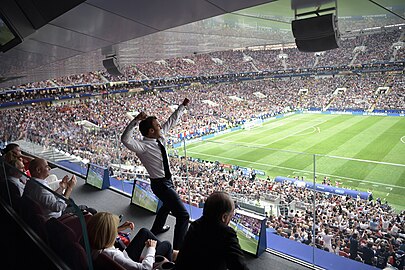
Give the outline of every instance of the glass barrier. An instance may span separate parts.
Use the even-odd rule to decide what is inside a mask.
[[[320,184],[324,184],[330,192],[322,194],[321,200],[317,205],[317,247],[339,256],[354,260],[360,263],[375,266],[382,269],[389,263],[393,265],[400,251],[402,237],[400,231],[404,229],[403,223],[405,204],[403,199],[404,189],[403,181],[405,173],[405,165],[392,162],[383,162],[334,156],[316,155],[316,173]],[[314,260],[315,264],[322,259],[320,253]]]
[[[382,250],[396,253],[399,248],[403,230],[405,204],[403,200],[405,165],[393,162],[381,162],[335,156],[317,155],[294,151],[271,148],[259,138],[254,141],[244,141],[242,136],[238,137],[240,130],[229,134],[194,140],[181,140],[178,144],[167,146],[175,187],[190,214],[190,220],[196,220],[201,216],[205,200],[213,191],[225,191],[231,194],[239,209],[265,217],[267,229],[268,249],[293,257],[298,258],[314,266],[343,265],[348,268],[364,269],[351,263],[369,263],[365,255],[368,247],[376,254]],[[121,134],[116,130],[109,135],[108,151],[97,150],[96,146],[85,150],[74,144],[66,144],[54,141],[48,143],[46,158],[66,167],[68,157],[77,159],[68,162],[87,169],[87,163],[96,164],[108,171],[109,187],[123,192],[132,197],[130,202],[155,212],[159,203],[150,188],[150,181],[145,170],[134,153],[125,148],[120,141]],[[44,146],[30,143],[23,147],[25,151],[43,155]],[[373,256],[371,263],[377,265],[377,256]],[[294,141],[285,140],[286,148]],[[238,223],[236,228],[247,229]],[[145,194],[148,199],[140,201],[139,197],[145,198]]]
[[[286,253],[294,258],[297,247],[293,251],[279,248],[289,246],[289,241],[306,241],[307,247],[304,243],[301,251],[307,255],[306,259],[311,265],[313,261],[313,249],[308,246],[316,240],[307,235],[313,233],[313,227],[311,222],[314,199],[314,191],[306,188],[306,183],[313,183],[315,174],[314,155],[293,151],[273,149],[260,145],[260,141],[252,142],[245,142],[229,141],[222,139],[212,139],[191,143],[183,143],[181,147],[172,149],[172,167],[181,168],[180,173],[182,179],[175,179],[175,184],[182,199],[190,207],[191,219],[200,218],[205,199],[214,191],[225,191],[229,193],[237,204],[239,209],[262,216],[265,220],[266,247],[275,251]],[[244,224],[241,215],[235,215],[234,229],[242,231],[238,235],[243,249],[253,254],[251,246],[252,239],[260,239],[258,226],[250,226],[251,218]],[[299,237],[295,235],[298,230],[303,230]],[[307,214],[308,224],[302,222]],[[311,255],[308,258],[308,251]]]
[[[0,196],[1,200],[13,208],[16,213],[22,220],[37,236],[38,241],[42,241],[42,244],[50,248],[47,252],[47,256],[56,256],[60,258],[58,263],[62,262],[66,265],[59,269],[93,269],[93,264],[90,246],[86,227],[86,223],[92,215],[83,206],[79,206],[70,198],[68,199],[64,196],[69,188],[63,188],[58,184],[62,181],[54,175],[50,175],[43,180],[39,180],[28,176],[29,172],[26,169],[22,158],[14,159],[7,155],[0,157]],[[38,169],[41,165],[41,170],[47,170],[48,165],[40,163]]]

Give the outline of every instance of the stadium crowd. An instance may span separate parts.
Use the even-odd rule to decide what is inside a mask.
[[[52,147],[90,160],[94,163],[105,166],[115,163],[140,165],[139,160],[119,143],[118,138],[131,118],[142,110],[150,113],[150,104],[154,104],[154,113],[158,119],[165,119],[169,116],[181,97],[188,96],[193,102],[181,123],[173,130],[170,143],[179,142],[183,137],[192,138],[234,127],[252,119],[272,117],[277,114],[300,109],[371,110],[405,110],[404,86],[405,82],[403,74],[377,72],[372,74],[314,77],[299,76],[286,78],[211,84],[197,84],[168,91],[105,95],[94,98],[73,99],[52,104],[40,104],[3,110],[0,117],[2,141],[6,142],[24,139],[48,147]],[[393,53],[392,44],[403,39],[403,33],[396,31],[381,33],[344,40],[340,49],[317,54],[301,54],[294,48],[282,48],[273,50],[229,51],[194,56],[187,59],[172,59],[125,68],[125,74],[120,77],[113,77],[102,71],[55,79],[16,87],[16,89],[25,89],[87,84],[95,84],[91,87],[76,88],[68,90],[60,89],[52,91],[40,90],[28,93],[23,91],[1,96],[1,103],[63,95],[69,92],[73,94],[98,92],[106,90],[105,86],[96,84],[114,81],[137,80],[183,76],[194,76],[306,67],[352,65],[403,58],[404,47]],[[358,200],[352,198],[320,193],[315,193],[316,206],[315,221],[313,209],[309,206],[300,210],[283,212],[278,215],[268,215],[268,226],[274,228],[279,235],[306,244],[312,244],[314,239],[316,247],[347,257],[384,268],[390,256],[397,256],[399,250],[405,251],[404,211],[397,215],[386,203]],[[239,170],[229,170],[217,163],[188,160],[179,157],[171,159],[172,168],[179,177],[173,180],[182,200],[199,207],[210,193],[217,190],[226,191],[233,195],[258,200],[265,194],[276,197],[288,205],[294,200],[310,204],[314,197],[312,191],[284,183],[276,183],[246,175]],[[388,87],[387,91],[380,92],[377,87]],[[186,177],[190,178],[189,182],[182,181]]]
[[[93,99],[73,99],[72,102],[63,101],[50,106],[46,105],[26,106],[3,111],[1,115],[4,142],[25,138],[45,146],[51,144],[72,154],[81,154],[85,158],[91,157],[102,165],[118,161],[116,136],[121,133],[131,114],[144,110],[149,113],[149,104],[156,104],[157,108],[156,115],[158,119],[165,119],[181,96],[189,96],[195,101],[188,112],[188,116],[173,132],[172,142],[177,142],[183,137],[192,138],[239,125],[248,120],[271,117],[276,114],[294,110],[311,108],[344,110],[351,109],[369,110],[370,108],[379,109],[395,109],[402,112],[405,108],[405,103],[403,95],[404,77],[400,75],[373,74],[366,76],[327,77],[318,79],[297,77],[298,78],[248,81],[233,83],[199,84],[181,88],[174,91],[119,95],[121,94],[99,96]],[[127,152],[120,148],[122,163],[129,156]],[[387,86],[389,90],[381,93],[377,91],[379,86]],[[346,89],[339,93],[338,88]],[[90,123],[86,125],[83,121]]]
[[[405,39],[403,30],[396,28],[384,29],[377,33],[362,33],[356,36],[342,39],[340,48],[333,50],[317,53],[303,53],[290,46],[273,47],[269,49],[254,49],[234,50],[192,55],[186,58],[163,59],[158,61],[123,67],[123,76],[111,76],[105,70],[90,72],[86,74],[73,75],[65,77],[55,78],[46,81],[30,83],[13,87],[13,89],[24,89],[54,87],[62,87],[87,84],[103,84],[107,82],[115,82],[133,80],[137,81],[161,78],[167,78],[205,76],[233,73],[251,72],[269,70],[298,69],[316,67],[356,66],[365,64],[379,62],[402,61],[405,49],[403,43]]]
[[[191,159],[187,160],[187,166],[184,158],[172,159],[175,170],[181,172],[175,182],[177,190],[184,202],[200,207],[209,193],[220,190],[229,192],[236,198],[244,198],[252,202],[264,200],[268,198],[276,198],[280,207],[277,213],[267,214],[267,226],[274,229],[278,235],[304,244],[313,246],[338,255],[376,266],[382,269],[389,263],[394,266],[396,261],[403,261],[405,252],[405,210],[399,213],[395,212],[387,202],[382,202],[379,198],[367,200],[319,192],[314,193],[313,190],[297,186],[288,182],[275,182],[268,179],[252,178],[251,174],[245,174],[239,169],[230,169],[222,164]],[[316,211],[314,222],[313,204],[315,194]],[[330,179],[325,179],[324,184],[331,185]],[[189,178],[186,180],[186,170]]]
[[[387,202],[382,203],[380,199],[370,201],[323,193],[316,193],[316,212],[315,219],[311,208],[290,211],[282,215],[269,217],[268,225],[276,230],[279,235],[311,246],[315,237],[315,246],[338,255],[351,258],[384,269],[388,261],[392,266],[397,257],[402,257],[405,247],[405,211],[398,213],[392,210]],[[274,183],[271,191],[281,195],[287,201],[289,197],[299,201],[303,201],[310,204],[313,197],[313,191],[298,187],[288,183]],[[312,231],[315,224],[315,232]]]

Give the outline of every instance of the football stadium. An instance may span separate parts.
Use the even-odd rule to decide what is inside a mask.
[[[10,1],[0,5],[0,199],[1,217],[9,233],[5,240],[10,244],[3,264],[6,270],[38,266],[48,269],[128,269],[128,265],[150,269],[405,269],[405,4],[399,0],[327,0],[305,1],[288,0],[222,1],[129,1],[77,0],[59,6],[51,1]],[[209,197],[223,193],[231,201],[209,208]],[[107,223],[97,219],[111,213],[112,234],[103,231]],[[212,217],[208,211],[222,211],[214,226],[208,224]],[[32,251],[21,259],[21,242]],[[206,261],[207,247],[217,255]],[[158,256],[165,256],[168,263],[157,263]],[[191,237],[199,228],[198,242]],[[107,235],[116,237],[103,244]]]
[[[357,190],[367,190],[372,192],[375,198],[379,197],[390,202],[399,211],[403,210],[401,203],[405,177],[403,144],[401,140],[405,124],[404,119],[397,117],[331,115],[304,114],[299,113],[269,121],[261,126],[225,134],[203,142],[187,145],[187,151],[190,156],[204,160],[217,161],[261,171],[271,178],[278,176],[297,177],[312,181],[315,175],[319,184],[326,177],[339,186]]]

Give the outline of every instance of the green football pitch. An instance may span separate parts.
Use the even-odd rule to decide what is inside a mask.
[[[149,195],[147,191],[141,188],[137,185],[135,185],[132,199],[132,203],[133,203],[151,211],[155,213],[156,213],[158,202],[151,196],[154,196],[150,194]]]
[[[229,225],[236,231],[238,237],[239,243],[242,249],[251,254],[256,255],[258,246],[258,240],[256,240],[246,236],[242,231],[238,229],[235,223],[231,222]]]
[[[364,191],[372,191],[374,199],[378,197],[386,201],[398,210],[405,209],[405,117],[369,116],[335,115],[305,114],[295,114],[287,117],[272,120],[249,130],[241,130],[215,137],[211,139],[196,143],[186,144],[187,156],[250,168],[263,171],[270,177],[281,176],[292,177],[296,176],[303,177],[307,181],[313,181],[315,175],[318,183],[325,177],[330,178],[334,186],[337,180],[342,187]],[[180,155],[185,153],[179,149]]]

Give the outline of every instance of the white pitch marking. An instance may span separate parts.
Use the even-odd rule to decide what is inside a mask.
[[[274,165],[266,163],[254,162],[249,162],[249,164],[254,164],[263,166],[280,168],[285,169],[291,170],[293,168],[290,168],[282,166]],[[374,184],[375,182],[364,180],[357,179],[355,178],[345,177],[345,179],[352,180],[356,182],[361,182],[358,184],[364,184],[368,183],[370,184]],[[217,155],[213,155],[207,154],[191,151],[189,151],[189,153],[194,154],[205,156],[218,158],[218,156]],[[393,187],[401,189],[405,189],[405,186],[401,186],[388,184],[385,184],[379,183],[383,186]],[[318,174],[331,177],[342,177],[342,176],[330,174],[320,173]],[[226,158],[224,159],[235,161],[243,162],[247,162],[246,160],[242,160],[233,158]],[[303,172],[313,173],[313,171],[301,170],[298,171]]]

